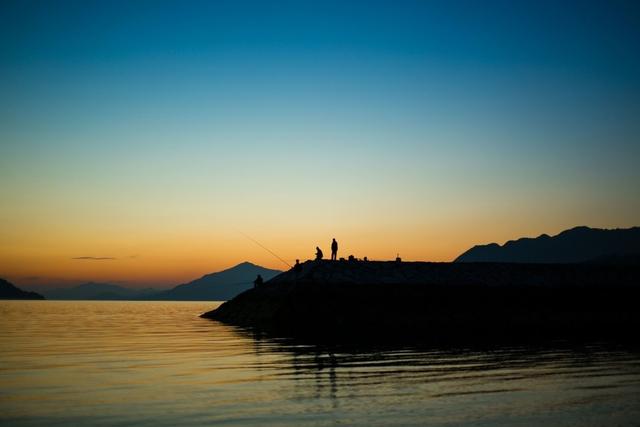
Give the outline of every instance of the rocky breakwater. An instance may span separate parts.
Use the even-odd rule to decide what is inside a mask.
[[[444,338],[460,334],[469,336],[504,335],[524,337],[569,334],[573,337],[588,335],[607,337],[634,336],[640,321],[637,305],[640,294],[640,265],[562,264],[459,263],[324,261],[308,261],[299,267],[280,274],[259,287],[245,292],[202,316],[235,325],[252,327],[259,330],[290,334],[361,337],[382,337],[426,336]]]

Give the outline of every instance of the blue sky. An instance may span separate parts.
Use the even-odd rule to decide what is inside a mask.
[[[235,252],[212,249],[206,256],[228,262],[244,253],[227,231],[236,226],[270,242],[288,236],[283,250],[290,259],[334,229],[353,241],[353,249],[386,256],[388,239],[413,259],[451,259],[470,244],[557,231],[578,224],[606,227],[636,226],[640,215],[639,174],[640,88],[640,7],[634,2],[178,2],[50,2],[4,1],[0,7],[0,178],[0,193],[9,207],[2,212],[4,244],[0,251],[5,263],[47,263],[56,257],[108,255],[181,244],[204,248],[197,235],[238,248]],[[79,236],[57,246],[59,235]],[[153,240],[172,229],[170,240]],[[155,257],[180,257],[170,250]]]

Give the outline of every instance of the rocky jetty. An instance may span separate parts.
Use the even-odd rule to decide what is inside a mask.
[[[414,336],[446,337],[452,334],[482,335],[543,335],[560,333],[614,336],[626,335],[640,325],[637,303],[640,292],[640,267],[636,265],[569,264],[459,263],[329,261],[308,261],[297,268],[278,275],[260,287],[249,290],[202,316],[235,325],[252,327],[258,330],[297,335],[304,334],[357,337]]]

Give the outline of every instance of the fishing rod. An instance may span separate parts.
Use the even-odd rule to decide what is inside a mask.
[[[275,253],[250,236],[239,230],[236,230],[246,238],[250,240],[268,252],[286,265],[290,268],[292,268],[292,266],[287,262]]]

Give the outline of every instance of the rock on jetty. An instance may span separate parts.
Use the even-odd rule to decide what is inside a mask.
[[[416,336],[445,337],[452,334],[485,335],[522,335],[563,333],[613,336],[624,335],[640,326],[637,304],[640,288],[640,265],[460,263],[329,261],[309,261],[266,282],[261,287],[249,290],[202,316],[235,325],[248,326],[261,330],[292,334],[346,335],[353,337],[378,336]]]

